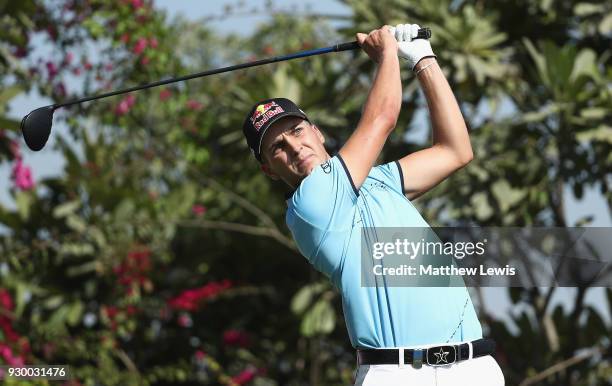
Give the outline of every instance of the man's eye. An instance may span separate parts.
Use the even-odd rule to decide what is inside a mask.
[[[301,127],[298,127],[294,128],[293,132],[296,134],[299,134],[302,130],[302,128]]]

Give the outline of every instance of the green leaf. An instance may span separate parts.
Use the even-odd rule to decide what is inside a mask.
[[[94,241],[99,248],[103,248],[107,245],[106,238],[104,234],[98,227],[94,225],[90,225],[87,230],[87,233],[90,238]]]
[[[70,305],[68,310],[66,314],[66,320],[69,325],[74,326],[76,325],[80,322],[81,316],[83,312],[84,307],[82,303],[83,302],[77,301]]]
[[[327,289],[329,285],[324,282],[320,282],[307,285],[301,288],[294,296],[292,300],[291,307],[292,311],[297,314],[303,313],[310,305],[312,301],[312,298],[318,295],[322,292]]]
[[[291,302],[291,309],[294,314],[299,314],[303,313],[310,304],[312,300],[314,293],[312,286],[305,286],[298,291],[294,296]]]
[[[95,250],[94,250],[93,246],[87,243],[65,243],[60,246],[59,251],[60,256],[88,256],[93,254]]]
[[[550,104],[541,108],[537,111],[533,111],[522,114],[521,120],[526,123],[540,122],[544,120],[551,115],[558,113],[561,109],[561,105],[554,103]]]
[[[545,84],[550,85],[550,79],[548,78],[548,74],[546,68],[546,60],[544,56],[538,51],[530,40],[526,38],[523,38],[523,43],[534,61],[536,65],[536,67],[541,79],[543,80]]]
[[[29,218],[31,206],[34,200],[32,193],[23,191],[18,191],[16,194],[16,199],[15,199],[19,215],[22,220],[26,220]]]
[[[66,271],[67,276],[72,277],[81,275],[86,274],[100,270],[100,264],[97,260],[93,260],[86,263],[68,268]]]
[[[603,35],[606,35],[612,32],[612,12],[609,12],[604,18],[601,22],[598,27],[598,32]]]
[[[607,142],[608,144],[612,144],[612,127],[605,125],[601,125],[595,129],[590,130],[585,132],[581,132],[576,135],[576,139],[582,142],[599,141],[603,142]]]
[[[87,229],[87,225],[85,221],[83,221],[80,217],[73,215],[69,215],[66,221],[67,226],[72,229],[79,233],[83,233]]]
[[[0,116],[0,129],[10,130],[12,131],[16,131],[20,130],[20,122],[18,121],[13,120],[7,117]]]
[[[62,218],[69,215],[73,213],[79,208],[81,207],[81,201],[79,200],[72,200],[74,201],[69,201],[59,205],[54,208],[53,213],[53,217],[56,218]]]
[[[504,212],[508,211],[508,209],[524,198],[526,194],[526,190],[515,189],[511,187],[507,180],[497,180],[493,185],[491,189],[500,206],[501,210]]]
[[[311,310],[307,312],[302,322],[301,331],[303,335],[309,337],[320,334],[327,334],[334,330],[335,324],[335,315],[329,301],[325,299],[320,299]]]
[[[586,16],[603,12],[605,9],[603,5],[603,4],[581,3],[579,3],[574,6],[574,13],[578,16]]]
[[[45,308],[50,309],[54,309],[58,307],[62,304],[63,300],[63,296],[61,295],[55,295],[50,297],[43,302]]]
[[[17,282],[15,292],[15,314],[18,318],[21,316],[26,303],[26,294],[28,291],[27,285],[22,282]]]
[[[115,210],[116,221],[120,222],[124,221],[128,221],[132,219],[135,208],[134,204],[131,199],[125,198],[120,203]]]
[[[581,75],[590,75],[594,77],[598,76],[598,72],[596,64],[597,58],[595,52],[589,49],[582,49],[575,57],[572,71],[570,76],[570,80],[574,81]]]
[[[70,305],[63,305],[53,312],[48,322],[51,327],[52,328],[57,331],[64,329],[65,325],[66,318],[70,310]]]
[[[593,107],[591,108],[586,108],[581,110],[580,112],[580,116],[585,118],[592,119],[601,119],[605,117],[606,115],[610,110],[606,108],[598,107]]]
[[[13,98],[24,91],[24,89],[20,86],[9,86],[11,87],[3,88],[0,92],[0,113],[4,114],[4,106],[8,104]]]
[[[493,210],[489,204],[487,197],[485,193],[480,192],[473,195],[470,200],[475,212],[476,217],[481,220],[484,220],[488,218],[493,214]]]

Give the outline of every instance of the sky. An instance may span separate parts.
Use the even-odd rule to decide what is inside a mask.
[[[155,0],[154,4],[157,8],[165,10],[170,18],[179,16],[195,21],[205,17],[209,18],[222,15],[225,5],[232,5],[239,15],[227,18],[215,18],[206,22],[219,33],[234,33],[247,36],[256,29],[258,24],[270,20],[265,11],[267,2],[260,0],[203,2],[196,0]],[[591,226],[612,227],[612,217],[603,198],[596,189],[587,189],[582,200],[574,200],[571,189],[565,188],[565,196],[567,197],[565,209],[569,224],[573,224],[577,219],[591,214],[595,219]],[[32,152],[23,145],[24,162],[32,167],[34,180],[61,174],[64,164],[60,155],[53,150],[56,135],[68,138],[66,127],[56,124],[53,129],[49,142],[43,151]],[[350,15],[350,9],[337,1],[291,0],[273,1],[276,8],[306,15],[310,12],[344,15]],[[9,106],[9,117],[19,120],[30,111],[38,107],[50,104],[50,100],[42,98],[34,92],[15,98]],[[506,288],[489,288],[484,291],[486,308],[495,316],[506,320],[511,307],[506,295]],[[16,207],[9,194],[11,165],[5,163],[0,166],[0,205],[11,208]],[[610,310],[606,310],[604,292],[596,289],[587,293],[587,302],[593,305],[610,320]],[[574,291],[570,288],[561,288],[553,298],[553,303],[560,303],[569,308]],[[33,44],[38,51],[44,53],[46,48],[43,42]],[[7,230],[0,227],[0,233]],[[245,4],[237,7],[239,3]],[[514,312],[519,311],[515,307]]]

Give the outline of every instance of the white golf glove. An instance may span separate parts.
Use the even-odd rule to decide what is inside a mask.
[[[416,24],[399,24],[394,27],[390,27],[390,31],[397,40],[399,49],[397,54],[401,57],[407,60],[412,70],[420,60],[426,57],[436,57],[432,50],[430,43],[428,39],[414,39],[417,37],[420,27]]]

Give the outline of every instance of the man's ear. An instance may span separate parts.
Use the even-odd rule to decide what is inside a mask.
[[[272,171],[270,167],[266,163],[262,163],[260,166],[261,170],[270,178],[274,180],[279,180],[280,178],[279,176]]]

